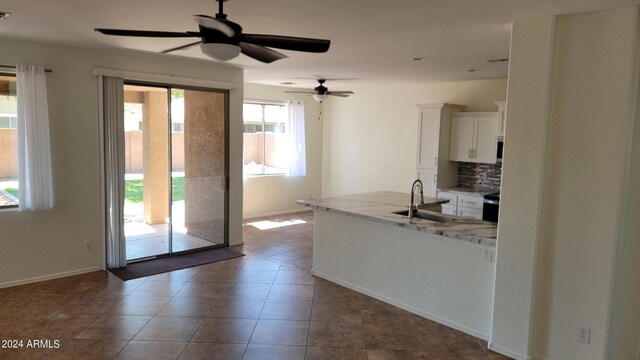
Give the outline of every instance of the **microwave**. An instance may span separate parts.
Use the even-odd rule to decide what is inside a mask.
[[[503,154],[504,138],[503,136],[498,136],[497,139],[497,146],[496,161],[497,163],[501,163],[503,158]]]

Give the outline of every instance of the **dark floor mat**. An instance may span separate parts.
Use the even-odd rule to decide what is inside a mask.
[[[175,270],[187,268],[244,256],[243,254],[228,248],[219,248],[182,255],[174,256],[151,260],[130,264],[122,268],[110,269],[111,272],[123,280],[129,280],[152,275],[158,274]]]

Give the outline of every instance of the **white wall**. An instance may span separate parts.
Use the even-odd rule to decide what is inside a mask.
[[[52,210],[32,212],[0,211],[0,286],[95,269],[99,269],[103,255],[100,250],[100,195],[99,191],[97,81],[92,71],[95,67],[227,82],[239,83],[238,95],[231,99],[230,108],[230,242],[241,242],[242,192],[242,126],[241,111],[243,74],[241,70],[208,61],[186,60],[181,58],[131,52],[93,50],[0,38],[3,64],[37,64],[53,69],[53,73],[47,75],[49,102],[54,191],[56,204]],[[84,240],[94,240],[93,251],[84,251]]]
[[[547,119],[550,105],[549,92],[551,81],[551,55],[553,50],[554,18],[548,17],[522,21],[514,24],[512,31],[508,92],[507,97],[508,103],[501,188],[500,215],[499,219],[492,335],[490,345],[494,350],[519,358],[528,353],[532,312],[534,271],[536,245],[539,237],[539,222],[543,182]]]
[[[303,177],[271,176],[254,176],[244,178],[243,213],[245,217],[250,217],[269,214],[274,214],[308,209],[295,204],[296,199],[322,198],[322,154],[323,120],[319,118],[320,105],[311,96],[300,94],[288,94],[283,92],[291,88],[251,84],[245,84],[244,89],[245,99],[282,101],[286,100],[303,101],[305,105],[305,120],[307,175]]]
[[[492,344],[521,358],[532,354],[537,359],[606,359],[607,336],[611,329],[611,304],[616,297],[612,280],[620,275],[637,277],[637,273],[618,273],[614,271],[617,247],[637,239],[637,233],[621,231],[628,218],[624,183],[630,182],[631,165],[632,133],[637,103],[638,62],[637,56],[638,7],[529,20],[515,23],[513,27],[507,115],[505,161],[503,167],[501,215],[499,226]],[[591,327],[591,344],[583,344],[576,340],[579,325]],[[640,261],[637,252],[624,256],[631,264]],[[637,347],[637,334],[629,334]],[[627,287],[637,300],[637,290]],[[627,325],[626,329],[637,330],[637,325]],[[539,207],[540,211],[522,209]]]
[[[411,184],[415,178],[417,140],[418,110],[415,104],[444,102],[465,105],[464,111],[498,111],[493,101],[506,99],[506,79],[488,80],[426,84],[402,84],[390,83],[358,84],[354,82],[348,87],[356,93],[348,98],[332,98],[325,104],[325,119],[323,191],[324,197],[363,192],[385,190],[409,192]]]
[[[536,352],[546,358],[554,359],[570,357],[582,359],[603,359],[606,341],[613,261],[620,221],[623,176],[628,126],[629,104],[637,101],[630,98],[634,62],[635,36],[637,29],[637,8],[617,10],[558,17],[552,109],[549,132],[545,182],[542,252],[544,261],[540,265],[547,269],[546,276],[540,277],[537,298],[546,297],[546,308],[537,313],[538,333],[545,333],[536,340]],[[579,324],[591,327],[591,345],[586,345],[576,342],[576,332]]]

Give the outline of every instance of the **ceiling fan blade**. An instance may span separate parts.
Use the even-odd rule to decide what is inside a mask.
[[[295,37],[275,35],[243,34],[240,41],[257,45],[282,49],[289,50],[308,52],[322,53],[328,51],[330,44],[330,40],[306,38]]]
[[[355,94],[351,91],[330,91],[332,92],[327,92],[326,94],[331,96],[346,97],[350,96],[351,94]]]
[[[197,45],[201,43],[201,41],[196,41],[198,42],[195,42],[180,46],[168,49],[161,52],[163,54],[175,51],[184,49]]]
[[[135,30],[109,29],[97,28],[94,30],[106,35],[124,36],[141,37],[151,37],[166,38],[189,37],[200,37],[200,34],[197,32],[175,32],[157,31]]]
[[[311,91],[283,91],[286,93],[292,93],[309,94],[314,94],[317,92]]]
[[[222,33],[228,37],[233,37],[235,34],[235,30],[231,27],[225,23],[213,17],[205,15],[194,15],[193,18],[197,24],[206,28],[213,29],[218,31]]]
[[[266,63],[270,63],[280,59],[287,58],[287,56],[283,54],[265,47],[253,44],[241,42],[239,44],[242,53],[259,61]]]

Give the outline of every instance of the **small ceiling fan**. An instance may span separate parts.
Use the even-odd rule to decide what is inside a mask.
[[[160,31],[130,30],[96,28],[95,31],[108,35],[138,37],[154,37],[159,38],[200,37],[199,41],[194,42],[162,51],[161,53],[167,53],[191,47],[200,44],[201,51],[206,55],[220,61],[228,61],[238,56],[240,52],[261,62],[268,63],[288,57],[287,56],[268,47],[288,50],[317,53],[327,52],[330,46],[330,40],[274,35],[250,34],[244,34],[240,25],[227,19],[223,11],[223,3],[229,0],[216,0],[219,4],[219,10],[215,17],[204,15],[194,15],[193,19],[199,25],[199,31],[173,32]]]
[[[315,87],[313,91],[285,91],[285,93],[297,93],[312,94],[314,99],[319,102],[325,101],[329,96],[347,97],[355,92],[351,91],[329,91],[329,89],[323,85],[326,81],[326,79],[318,79],[319,86]]]

